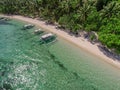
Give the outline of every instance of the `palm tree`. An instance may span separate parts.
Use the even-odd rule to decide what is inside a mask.
[[[120,4],[115,1],[112,2],[108,4],[108,5],[103,8],[103,11],[102,9],[100,16],[101,14],[102,19],[107,18],[108,19],[114,16],[119,16],[120,14]]]
[[[98,11],[102,10],[104,6],[106,6],[108,3],[109,2],[113,0],[98,0],[96,1],[96,5],[97,11]]]
[[[84,1],[82,6],[78,9],[79,17],[80,22],[81,21],[83,28],[85,27],[85,23],[89,14],[90,13],[92,8],[93,2],[92,2],[88,0]]]

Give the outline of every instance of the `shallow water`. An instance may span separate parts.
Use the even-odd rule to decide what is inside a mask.
[[[22,27],[25,23],[18,21],[14,20],[10,20],[12,21],[2,22],[0,20],[0,90],[53,90],[120,90],[120,70],[108,64],[102,60],[98,58],[87,53],[81,49],[58,37],[56,43],[40,44],[39,39],[40,35],[36,35],[33,33],[35,28],[28,30],[21,30]]]

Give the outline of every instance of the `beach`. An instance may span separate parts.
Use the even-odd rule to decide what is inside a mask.
[[[108,57],[101,51],[100,50],[97,45],[98,44],[93,44],[86,39],[82,37],[77,37],[70,35],[66,32],[62,30],[58,29],[55,28],[57,27],[53,25],[49,25],[44,22],[46,21],[41,21],[39,20],[26,17],[17,15],[8,16],[4,15],[0,15],[1,16],[3,16],[19,20],[29,23],[31,23],[47,31],[49,31],[66,40],[72,44],[73,44],[89,53],[91,53],[91,54],[96,56],[100,58],[101,58],[101,60],[105,61],[105,62],[110,64],[114,67],[116,67],[120,69],[120,64],[118,60],[110,58],[111,57]]]

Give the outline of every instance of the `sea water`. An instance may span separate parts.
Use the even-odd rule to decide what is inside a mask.
[[[35,31],[36,27],[31,29],[25,30],[20,29],[27,23],[15,20],[11,20],[9,21],[0,21],[0,90],[120,90],[120,70],[113,66],[107,63],[103,60],[99,58],[88,53],[65,40],[58,37],[57,36],[57,41],[53,43],[49,43],[41,44],[39,41],[39,37],[43,34],[39,35],[34,34],[34,29]]]

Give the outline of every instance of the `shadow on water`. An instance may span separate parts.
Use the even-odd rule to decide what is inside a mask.
[[[4,83],[2,88],[1,86],[0,89],[1,90],[13,90],[11,85],[6,83]]]
[[[7,62],[9,61],[7,60],[5,60],[0,58],[0,76],[4,76],[9,72],[10,66],[11,66],[15,63],[12,61]],[[7,68],[6,66],[7,64]]]
[[[63,70],[73,74],[75,77],[76,80],[77,78],[78,80],[79,76],[77,72],[72,72],[67,69],[64,65],[65,64],[63,64],[59,61],[55,60],[57,59],[56,56],[51,53],[50,52],[50,51],[47,52],[51,55],[50,56],[55,64],[56,64]]]
[[[73,71],[73,75],[74,75],[77,80],[79,77],[78,73],[74,72]]]
[[[55,40],[46,41],[40,40],[39,43],[40,45],[44,44],[50,46],[56,42],[58,41],[54,39]]]
[[[50,56],[55,64],[56,64],[63,70],[68,71],[66,67],[63,65],[65,64],[63,64],[59,61],[57,59],[55,55],[53,55],[48,49],[48,54],[49,52]]]
[[[4,83],[3,86],[3,90],[13,90],[11,85],[8,83]]]
[[[8,74],[9,74],[12,65],[13,66],[14,62],[13,61],[10,61],[8,62],[8,60],[0,58],[0,81],[1,83],[0,83],[0,90],[13,90],[10,81],[7,79]],[[6,77],[6,79],[3,80],[1,79],[3,78]],[[1,80],[2,80],[2,81]]]
[[[11,23],[10,23],[7,21],[1,21],[0,19],[0,25],[15,25]]]
[[[63,64],[59,61],[54,61],[61,69],[62,67],[62,70],[68,71],[66,67],[63,65],[65,64]]]
[[[75,71],[71,71],[67,68],[65,67],[63,63],[62,63],[58,60],[57,59],[57,58],[54,54],[50,53],[50,51],[47,52],[51,55],[50,56],[55,64],[57,64],[61,69],[67,73],[71,74],[71,75],[74,77],[69,80],[68,79],[68,83],[72,83],[77,81],[75,80],[79,80],[83,83],[84,81],[86,83],[87,82],[86,78],[82,77],[80,77],[80,75]],[[93,88],[90,90],[97,90],[96,87],[90,85],[90,88]]]

